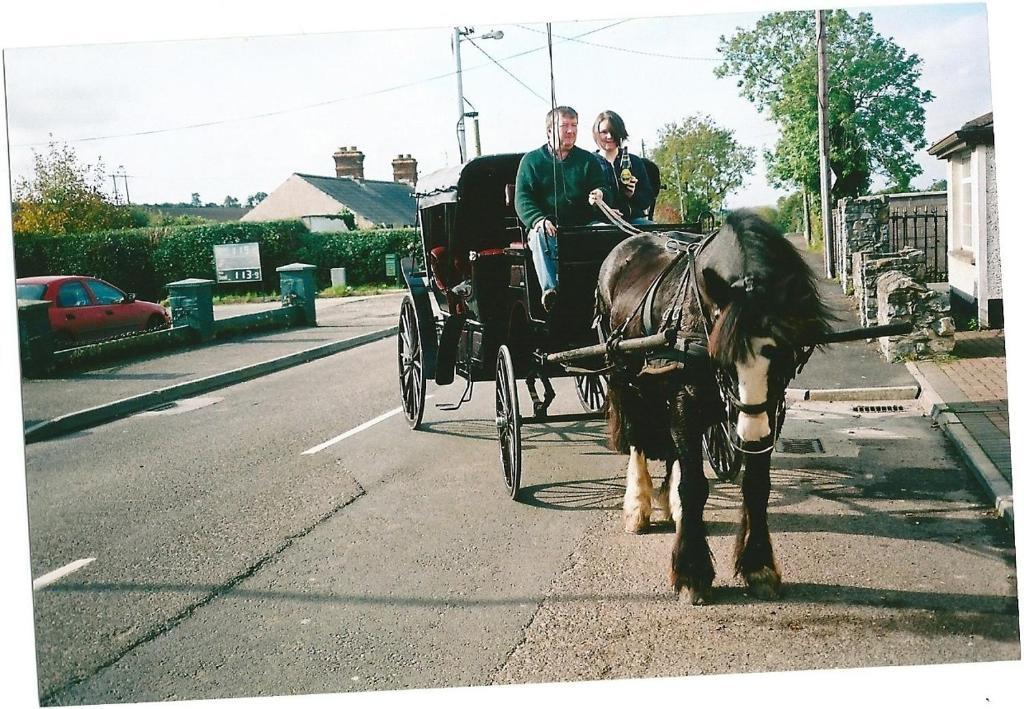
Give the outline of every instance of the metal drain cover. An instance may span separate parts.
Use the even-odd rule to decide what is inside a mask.
[[[781,453],[790,454],[805,454],[825,453],[820,439],[781,438],[776,445],[776,450]]]
[[[852,407],[852,411],[856,413],[895,413],[904,412],[905,408],[901,405],[857,405]]]

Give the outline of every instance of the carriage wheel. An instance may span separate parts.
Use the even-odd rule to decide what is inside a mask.
[[[576,392],[584,410],[590,413],[605,412],[608,380],[607,376],[602,374],[574,375]]]
[[[425,396],[425,379],[423,369],[423,356],[415,310],[412,299],[406,295],[401,307],[398,337],[398,357],[399,379],[403,411],[410,428],[417,429],[421,422],[423,413]]]
[[[721,480],[727,482],[736,482],[742,468],[743,454],[735,449],[730,440],[730,429],[735,429],[735,421],[725,421],[716,424],[708,429],[703,435],[703,446],[705,455],[716,476]],[[734,414],[730,411],[730,420]]]
[[[521,480],[521,423],[516,382],[510,349],[503,344],[498,351],[495,381],[495,418],[505,485],[513,500],[517,499]]]

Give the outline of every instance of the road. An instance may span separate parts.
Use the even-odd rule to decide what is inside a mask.
[[[398,405],[392,340],[351,350],[191,400],[26,448],[32,575],[35,580],[74,561],[95,559],[34,594],[40,690],[45,704],[101,703],[807,669],[993,661],[1020,658],[1013,535],[994,517],[939,431],[908,401],[897,414],[857,414],[846,404],[801,403],[789,411],[784,438],[820,441],[821,454],[776,454],[770,521],[786,587],[780,602],[755,601],[729,572],[739,490],[730,484],[714,484],[707,517],[719,575],[713,605],[696,609],[674,598],[667,585],[671,527],[660,522],[649,535],[627,536],[618,521],[625,459],[605,450],[597,422],[528,427],[524,432],[524,504],[508,501],[501,483],[493,425],[493,386],[479,383],[473,401],[453,413],[432,406],[459,398],[460,386],[432,389],[422,431],[409,431],[400,414],[383,417]],[[559,381],[554,413],[578,410],[569,382]]]

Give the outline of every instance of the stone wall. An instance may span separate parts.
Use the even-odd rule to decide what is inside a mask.
[[[918,359],[951,353],[955,345],[954,335],[955,327],[949,313],[949,299],[939,292],[930,290],[921,282],[900,271],[890,270],[877,277],[877,324],[884,325],[894,322],[912,322],[913,330],[907,335],[878,338],[883,355],[890,362]]]
[[[853,273],[852,285],[860,316],[861,325],[865,327],[880,324],[878,316],[879,304],[878,285],[880,277],[889,272],[896,271],[908,276],[918,282],[924,282],[925,264],[925,255],[923,251],[908,248],[896,253],[874,253],[867,251],[860,251],[853,255],[856,268]]]
[[[885,195],[856,198],[844,198],[839,201],[836,235],[836,262],[838,266],[838,275],[844,291],[849,294],[853,291],[853,254],[861,251],[880,252],[887,248],[888,238],[889,198]]]

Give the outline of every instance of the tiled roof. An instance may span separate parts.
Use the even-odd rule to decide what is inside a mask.
[[[295,173],[299,177],[338,202],[360,217],[376,224],[388,224],[396,226],[413,226],[416,222],[416,206],[411,187],[403,183],[368,180],[360,181],[350,178],[327,177]]]

